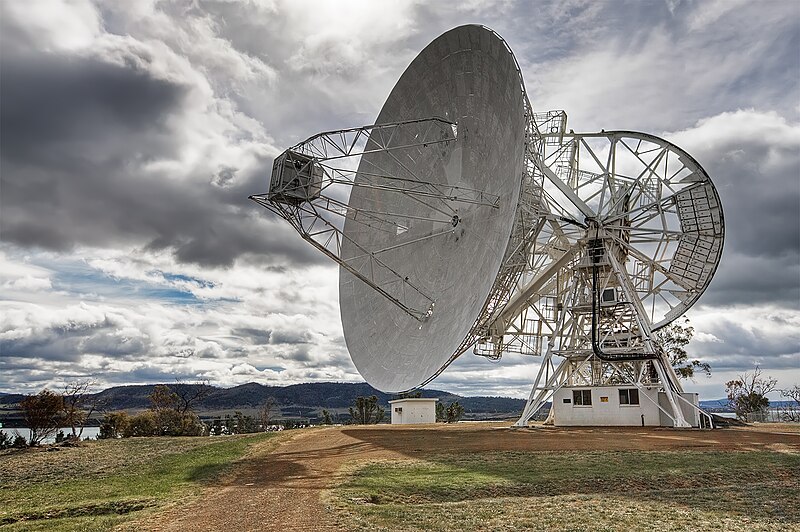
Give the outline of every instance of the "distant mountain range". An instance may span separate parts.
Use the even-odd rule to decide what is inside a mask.
[[[322,408],[333,412],[346,412],[359,396],[377,396],[380,405],[388,410],[388,401],[399,397],[378,391],[366,383],[313,383],[284,386],[268,386],[252,382],[230,388],[214,388],[212,392],[195,406],[195,410],[203,418],[237,410],[251,414],[267,402],[269,398],[275,398],[275,416],[319,418]],[[465,408],[465,419],[500,419],[518,416],[525,404],[525,400],[502,397],[466,397],[443,391],[426,389],[421,391],[422,397],[438,399],[447,404],[457,401]],[[149,397],[156,385],[119,386],[106,389],[90,396],[102,403],[104,411],[125,410],[143,410],[150,406]],[[0,398],[0,419],[14,417],[16,406],[26,396],[19,394],[2,394]],[[201,385],[167,383],[171,387],[182,386],[191,391]]]
[[[700,401],[700,407],[708,411],[717,412],[732,412],[732,410],[727,399],[718,399],[716,400],[712,400]],[[796,403],[792,400],[788,401],[784,401],[770,400],[769,405],[770,408],[780,408],[792,406]]]
[[[388,401],[399,397],[381,392],[365,383],[312,383],[283,386],[268,386],[253,382],[229,388],[215,388],[193,408],[202,418],[212,418],[239,411],[252,415],[272,397],[276,405],[272,414],[277,418],[301,418],[320,419],[323,408],[334,414],[345,414],[359,396],[377,396],[380,405],[388,411]],[[525,404],[525,400],[505,397],[467,397],[439,390],[427,389],[421,391],[422,397],[435,398],[446,404],[457,401],[465,408],[465,419],[506,419],[518,417]],[[90,396],[101,404],[103,411],[125,410],[130,411],[144,410],[151,406],[149,397],[156,385],[114,386]],[[0,392],[0,421],[9,426],[17,425],[21,420],[18,404],[26,395]],[[715,412],[730,412],[727,399],[700,401],[701,408]],[[181,386],[191,391],[202,385],[167,383],[171,387]],[[770,405],[774,407],[786,406],[791,403],[786,401],[771,401]]]

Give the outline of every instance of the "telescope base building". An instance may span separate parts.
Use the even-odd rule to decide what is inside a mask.
[[[553,399],[552,419],[555,426],[673,426],[673,421],[664,413],[670,411],[666,395],[655,387],[645,387],[639,388],[628,385],[624,386],[590,387],[563,387],[554,392]],[[697,393],[681,393],[680,396],[687,402],[681,401],[681,408],[686,421],[693,427],[700,427],[700,415],[697,409],[699,398]]]

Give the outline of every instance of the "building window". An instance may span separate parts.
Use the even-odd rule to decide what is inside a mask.
[[[573,404],[576,406],[591,406],[592,404],[591,390],[573,390]]]
[[[564,398],[563,401],[564,404],[570,404],[572,402],[571,399],[567,398]]]
[[[606,396],[601,396],[600,398],[600,402],[603,403],[607,403],[609,402],[609,398]]]
[[[619,389],[619,395],[620,405],[639,405],[639,396],[638,389]]]

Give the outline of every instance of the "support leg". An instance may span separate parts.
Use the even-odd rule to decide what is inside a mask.
[[[567,366],[567,359],[563,360],[561,363],[544,385],[541,384],[543,373],[542,369],[547,364],[551,364],[550,358],[542,362],[543,363],[538,376],[522,414],[515,424],[518,427],[524,427],[554,393],[556,389],[560,388],[563,384]]]

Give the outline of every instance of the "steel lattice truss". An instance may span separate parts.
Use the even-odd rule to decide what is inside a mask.
[[[663,140],[642,133],[620,132],[583,135],[558,131],[566,121],[557,113],[550,113],[541,127],[546,141],[538,144],[540,169],[545,179],[534,179],[539,212],[544,213],[532,242],[527,270],[515,298],[490,320],[483,337],[495,345],[508,330],[517,342],[515,350],[508,338],[503,342],[507,349],[540,354],[539,349],[527,349],[524,337],[535,331],[556,334],[557,308],[578,308],[587,304],[585,291],[573,302],[568,300],[567,284],[581,287],[580,275],[570,273],[585,254],[586,242],[591,236],[603,240],[609,258],[618,264],[610,264],[602,279],[607,289],[615,290],[614,299],[637,311],[648,332],[657,330],[685,312],[701,294],[709,282],[719,260],[724,226],[718,196],[702,168],[684,152]],[[578,328],[574,323],[558,332],[574,345]],[[594,220],[596,235],[590,235],[586,220]]]
[[[509,300],[484,322],[474,353],[497,359],[506,351],[546,356],[520,424],[525,424],[559,386],[602,385],[623,382],[646,387],[660,382],[667,390],[672,412],[664,412],[679,426],[686,425],[677,402],[683,401],[679,381],[662,350],[653,339],[653,333],[684,313],[705,290],[719,261],[724,234],[724,225],[719,198],[705,171],[688,154],[662,139],[638,132],[616,132],[588,134],[565,133],[566,117],[562,111],[534,116],[542,139],[531,144],[531,158],[536,164],[530,181],[540,218],[530,242],[528,262]],[[588,247],[591,243],[602,247],[603,260],[596,265],[597,277],[592,279],[593,264]],[[603,295],[593,324],[592,298],[595,293]],[[597,357],[591,336],[595,326],[597,347],[608,359]],[[552,356],[565,357],[558,367],[553,365]]]
[[[423,179],[406,166],[401,166],[403,171],[389,172],[373,165],[370,172],[360,171],[361,180],[355,185],[357,162],[363,154],[384,152],[399,162],[404,152],[413,149],[432,149],[456,141],[457,127],[454,123],[436,117],[319,133],[292,147],[276,159],[269,193],[249,197],[290,223],[302,237],[339,264],[416,319],[423,320],[432,313],[434,300],[394,267],[382,259],[382,254],[400,246],[411,246],[422,241],[451,233],[458,221],[454,204],[464,203],[497,208],[500,198],[479,190],[439,183]],[[385,231],[398,235],[407,230],[399,220],[408,219],[410,214],[353,208],[346,203],[353,185],[404,195],[428,206],[435,216],[424,218],[440,225],[441,231],[382,249],[365,249],[353,240],[348,240],[362,252],[346,259],[342,258],[342,243],[347,237],[343,231],[345,217],[376,231]]]

